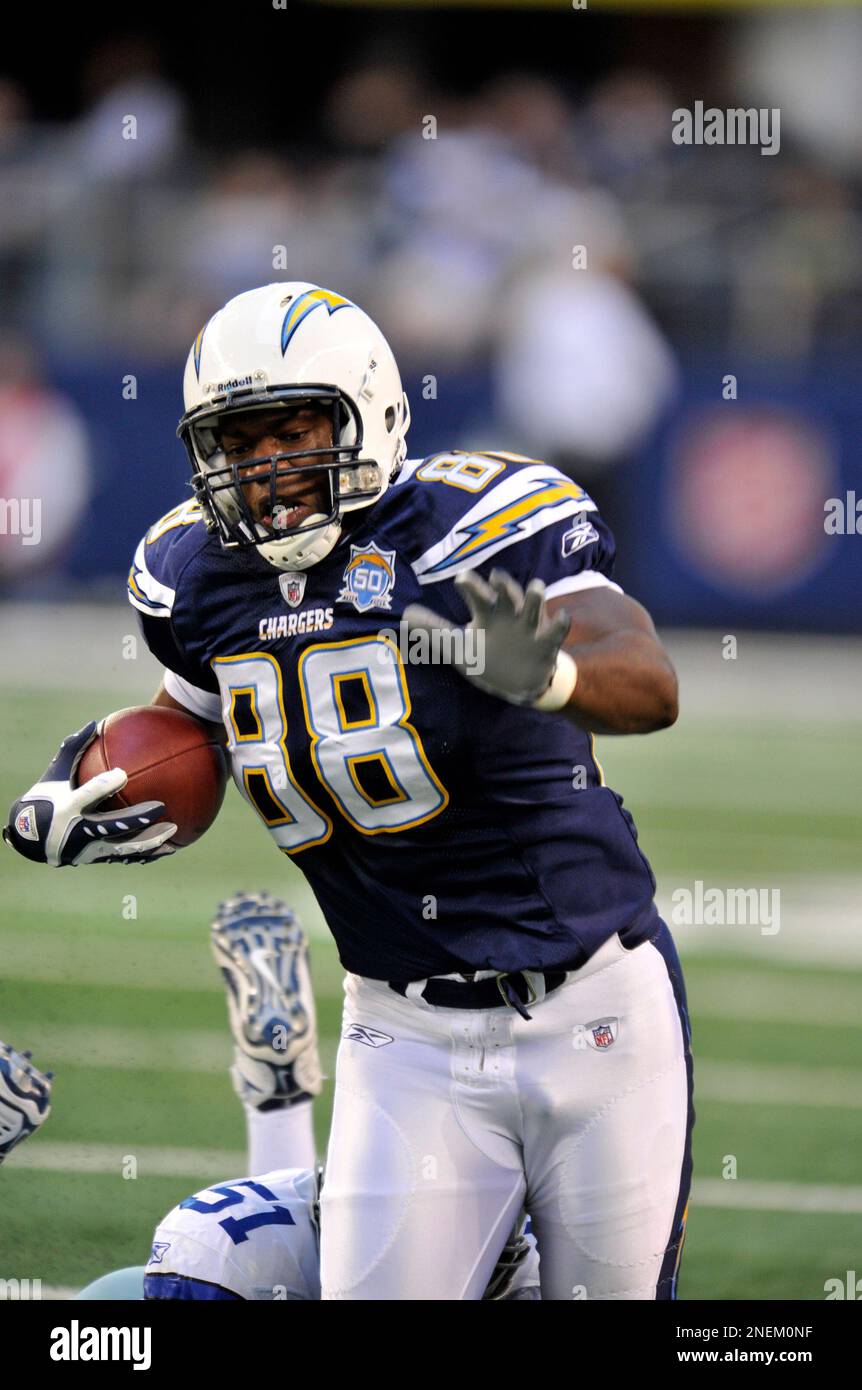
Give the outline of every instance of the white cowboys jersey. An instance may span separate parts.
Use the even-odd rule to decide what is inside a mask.
[[[144,1279],[144,1298],[276,1300],[314,1301],[320,1299],[319,1248],[317,1221],[318,1177],[312,1169],[281,1169],[256,1177],[230,1180],[199,1192],[177,1205],[157,1227]]]
[[[145,1299],[219,1300],[233,1298],[254,1301],[319,1301],[320,1295],[319,1231],[318,1222],[319,1173],[305,1169],[281,1169],[256,1177],[230,1180],[196,1193],[176,1206],[157,1226],[144,1278]],[[539,1298],[538,1256],[531,1234],[507,1244],[485,1296],[497,1300],[525,1301]]]

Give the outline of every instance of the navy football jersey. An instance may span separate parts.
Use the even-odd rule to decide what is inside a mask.
[[[340,542],[323,561],[304,572],[280,573],[253,550],[227,551],[205,528],[197,502],[186,502],[157,523],[139,545],[129,579],[129,593],[151,650],[167,669],[166,689],[201,717],[225,722],[234,779],[281,849],[302,867],[333,933],[345,969],[372,978],[402,981],[475,970],[577,968],[616,930],[632,946],[655,930],[654,879],[621,798],[605,785],[590,736],[564,716],[511,705],[477,688],[448,664],[420,664],[399,621],[406,605],[417,601],[462,625],[470,616],[452,581],[462,569],[505,568],[523,586],[538,575],[550,597],[612,583],[614,540],[585,491],[554,468],[519,456],[452,452],[408,462],[377,504],[349,516]]]

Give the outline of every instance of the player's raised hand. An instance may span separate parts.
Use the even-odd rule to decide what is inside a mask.
[[[175,847],[166,843],[177,832],[176,824],[159,819],[166,813],[164,803],[153,801],[122,809],[98,812],[95,807],[121,790],[129,779],[121,768],[104,772],[76,788],[71,782],[81,756],[96,734],[97,724],[93,721],[66,739],[40,780],[12,805],[3,835],[5,842],[28,859],[56,867],[105,862],[145,863],[175,852]]]
[[[18,1053],[11,1047],[0,1040],[0,1164],[14,1147],[25,1139],[44,1123],[50,1113],[53,1072],[43,1073],[30,1061],[30,1052]]]
[[[560,650],[571,622],[566,614],[548,615],[543,582],[537,579],[531,580],[525,593],[509,574],[499,569],[492,570],[489,583],[473,571],[461,571],[454,582],[472,614],[467,626],[479,639],[471,645],[474,659],[467,659],[467,644],[449,643],[455,665],[464,677],[482,689],[509,702],[551,710],[562,708],[575,688],[576,672],[575,662]],[[431,633],[453,627],[445,618],[419,605],[409,605],[403,616],[411,628],[421,628]]]

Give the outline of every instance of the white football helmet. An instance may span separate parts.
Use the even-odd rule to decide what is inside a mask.
[[[188,357],[184,380],[185,411],[177,431],[191,457],[193,485],[209,527],[227,548],[255,547],[268,562],[283,570],[305,569],[321,561],[338,541],[345,512],[371,505],[383,495],[405,456],[410,413],[393,353],[378,327],[362,310],[341,295],[306,282],[279,282],[239,294],[218,311],[198,334]],[[227,461],[220,439],[227,414],[292,406],[311,402],[332,413],[332,447],[281,452],[236,463]],[[295,528],[279,529],[278,479],[297,471],[327,475],[330,498],[329,513],[314,513]],[[261,467],[268,464],[272,525],[254,519],[242,487],[245,477],[261,480]],[[290,460],[298,456],[314,460],[293,466]]]

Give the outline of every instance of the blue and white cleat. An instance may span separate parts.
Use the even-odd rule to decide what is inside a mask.
[[[239,1099],[259,1109],[270,1110],[318,1095],[322,1082],[317,1042],[316,1020],[306,937],[298,920],[285,903],[264,892],[249,894],[241,893],[220,905],[211,929],[211,947],[226,984],[229,1021],[236,1048],[231,1077]]]
[[[50,1113],[53,1072],[43,1073],[32,1063],[30,1052],[18,1053],[10,1046],[0,1041],[0,1164],[17,1144],[22,1142],[44,1123]]]

